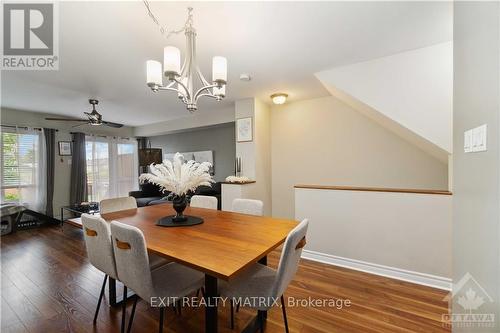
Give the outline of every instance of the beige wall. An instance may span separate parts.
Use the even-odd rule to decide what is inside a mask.
[[[367,186],[432,189],[448,189],[447,165],[412,145],[333,97],[323,97],[273,107],[271,114],[272,193],[272,215],[279,217],[294,217],[294,185],[299,183],[312,184]]]
[[[272,178],[271,169],[271,139],[270,135],[271,125],[271,110],[268,105],[256,99],[255,102],[255,115],[254,119],[255,125],[255,135],[256,153],[255,164],[256,178],[257,182],[255,184],[258,195],[264,203],[264,215],[270,216],[272,213],[272,206],[271,183]]]
[[[472,314],[494,314],[496,327],[477,328],[481,324],[471,327],[455,327],[452,332],[500,332],[500,217],[500,159],[499,130],[500,110],[500,4],[496,2],[464,2],[456,1],[454,5],[454,138],[454,148],[453,171],[454,175],[453,240],[453,279],[456,284],[469,272],[491,298],[492,302],[478,287],[472,284],[460,289],[454,288],[453,314],[468,313],[457,301],[466,294],[469,286],[485,301]],[[465,154],[463,148],[464,131],[487,123],[487,151]]]
[[[21,111],[12,109],[2,108],[0,117],[2,125],[12,125],[38,127],[54,128],[59,130],[56,134],[56,145],[58,141],[71,141],[71,136],[70,132],[74,132],[79,131],[90,134],[129,137],[132,135],[132,128],[128,127],[117,129],[103,126],[97,127],[86,125],[76,128],[71,128],[75,123],[68,123],[53,121],[45,121],[45,117],[54,115],[33,112]],[[58,148],[56,147],[54,196],[53,200],[54,214],[58,218],[60,214],[60,207],[69,204],[70,179],[71,169],[71,156],[62,157],[58,155]]]
[[[241,157],[242,163],[242,175],[256,181],[256,183],[243,186],[242,191],[242,197],[262,200],[264,204],[264,215],[270,216],[272,212],[271,181],[271,139],[270,135],[271,125],[271,110],[269,106],[258,99],[252,98],[241,100],[236,102],[235,111],[235,119],[252,117],[253,125],[253,140],[250,142],[236,142],[236,156]]]
[[[377,273],[386,273],[391,276],[450,290],[451,280],[452,196],[446,195],[335,190],[295,189],[296,208],[295,212],[297,219],[308,218],[310,222],[308,233],[308,239],[304,254],[304,257],[356,267]],[[382,265],[383,272],[378,265]]]

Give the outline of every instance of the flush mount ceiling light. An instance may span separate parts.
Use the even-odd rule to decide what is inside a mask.
[[[206,80],[197,64],[196,53],[196,31],[193,26],[193,21],[192,8],[188,7],[188,18],[183,28],[179,30],[168,31],[158,23],[158,21],[150,9],[148,1],[144,0],[149,15],[152,19],[160,28],[161,33],[167,32],[167,38],[172,34],[177,34],[184,31],[186,38],[186,56],[181,68],[181,58],[179,49],[172,46],[168,46],[164,48],[164,57],[163,70],[160,62],[153,60],[146,61],[147,73],[147,85],[155,92],[160,90],[176,92],[180,100],[185,104],[188,111],[193,112],[197,111],[197,102],[200,97],[210,97],[220,101],[225,97],[225,92],[227,77],[227,61],[225,57],[217,56],[213,57],[212,62],[212,79],[211,83]],[[167,78],[168,83],[163,85],[162,73]],[[195,81],[198,81],[199,88],[195,88]]]
[[[280,105],[285,103],[288,96],[288,94],[284,93],[275,93],[270,96],[274,104]]]

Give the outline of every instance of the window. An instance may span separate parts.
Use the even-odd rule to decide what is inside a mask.
[[[1,203],[15,203],[24,205],[33,210],[42,211],[44,208],[44,195],[45,187],[43,183],[45,180],[45,169],[43,132],[35,130],[7,129],[2,129],[1,138],[1,161],[2,165],[1,178]]]
[[[116,189],[117,193],[124,193],[127,197],[129,191],[138,189],[138,186],[136,184],[138,181],[138,176],[137,145],[128,143],[118,143],[117,146],[117,165],[116,172],[117,170]]]
[[[99,201],[106,198],[128,196],[128,192],[138,189],[138,169],[137,144],[135,140],[124,140],[87,136],[86,141],[87,179],[88,193],[88,199],[91,201]]]
[[[86,139],[87,182],[88,196],[88,201],[99,201],[104,198],[108,197],[110,177],[109,176],[109,146],[108,142],[92,141]]]

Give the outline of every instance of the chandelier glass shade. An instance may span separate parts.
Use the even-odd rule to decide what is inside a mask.
[[[188,8],[188,19],[183,30],[186,37],[186,53],[184,61],[181,67],[181,51],[176,47],[167,45],[164,49],[163,68],[160,62],[153,60],[146,61],[147,75],[147,85],[155,92],[162,90],[176,92],[178,97],[186,106],[187,110],[193,112],[197,110],[197,102],[199,98],[204,97],[214,98],[218,101],[222,100],[225,96],[225,91],[227,79],[227,58],[220,56],[215,56],[212,60],[212,77],[210,82],[204,77],[197,63],[196,54],[196,31],[193,27],[192,14],[192,8]],[[163,81],[163,76],[167,81],[164,85]]]

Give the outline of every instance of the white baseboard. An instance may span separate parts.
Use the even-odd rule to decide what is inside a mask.
[[[373,274],[423,285],[432,287],[444,290],[451,291],[452,284],[452,280],[448,278],[406,270],[398,268],[371,263],[353,259],[346,258],[304,249],[302,253],[302,258],[311,260],[323,263],[347,268]]]

